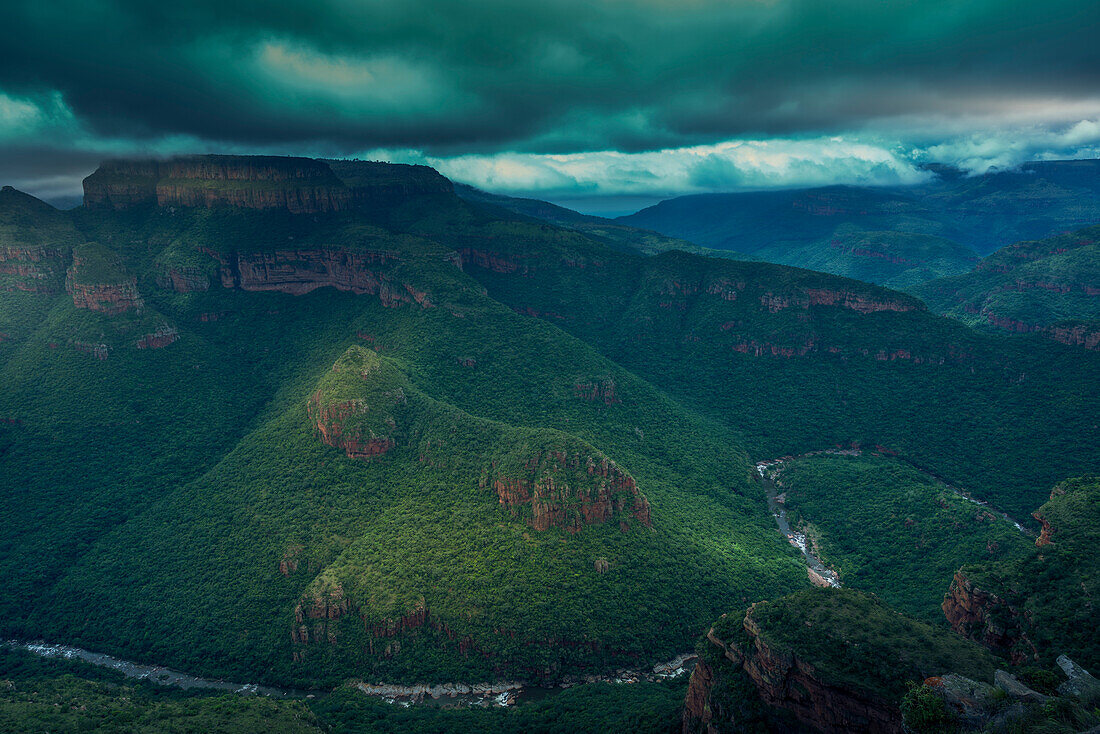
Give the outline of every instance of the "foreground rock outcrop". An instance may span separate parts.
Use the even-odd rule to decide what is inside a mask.
[[[1090,477],[1064,481],[1052,490],[1049,501],[1033,514],[1042,527],[1032,554],[1021,559],[964,566],[956,572],[941,607],[950,626],[958,633],[1008,657],[1017,663],[1049,661],[1056,654],[1067,653],[1091,669],[1100,663],[1095,642],[1096,595],[1100,593],[1096,571],[1100,566],[1100,516],[1100,483]],[[1057,640],[1058,649],[1048,649],[1051,640]]]
[[[872,595],[848,589],[819,589],[751,605],[743,615],[722,616],[699,644],[700,661],[692,675],[685,701],[682,732],[753,731],[810,731],[838,734],[853,732],[899,734],[904,731],[900,704],[909,682],[960,668],[971,674],[993,678],[993,658],[977,646],[899,614]]]

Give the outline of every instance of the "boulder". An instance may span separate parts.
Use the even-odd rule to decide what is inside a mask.
[[[1003,670],[996,670],[994,677],[994,682],[996,687],[1004,691],[1011,697],[1029,703],[1035,703],[1040,704],[1047,701],[1048,697],[1031,689],[1020,681],[1013,675]]]
[[[1063,654],[1057,658],[1056,663],[1068,679],[1058,687],[1058,694],[1065,696],[1075,696],[1085,701],[1093,701],[1100,700],[1100,681],[1083,668]]]

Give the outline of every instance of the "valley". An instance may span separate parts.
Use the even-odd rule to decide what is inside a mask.
[[[1025,517],[1067,476],[1086,475],[1100,458],[1096,351],[1048,340],[1024,341],[941,317],[911,295],[836,275],[681,251],[631,227],[598,233],[601,221],[561,227],[491,202],[456,196],[450,182],[424,166],[218,156],[172,163],[108,165],[88,179],[88,206],[62,213],[16,191],[0,194],[2,244],[0,446],[0,512],[12,531],[0,538],[0,567],[9,583],[0,597],[0,635],[131,675],[166,676],[182,696],[253,690],[324,719],[377,704],[418,717],[480,716],[463,707],[510,703],[506,727],[601,694],[677,719],[694,655],[700,633],[721,614],[755,604],[814,606],[813,587],[875,596],[930,629],[928,640],[987,623],[939,609],[945,594],[958,598],[1027,561],[1034,543],[1010,517]],[[424,701],[468,713],[414,713]],[[44,667],[34,679],[68,686]],[[1072,653],[1093,665],[1083,642]],[[251,702],[228,707],[246,717]],[[823,451],[822,445],[874,447]]]

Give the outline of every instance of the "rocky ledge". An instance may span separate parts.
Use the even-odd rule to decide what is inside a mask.
[[[385,454],[397,444],[391,435],[377,435],[372,431],[365,430],[362,426],[349,426],[349,419],[367,414],[370,410],[365,400],[354,399],[335,403],[324,403],[322,397],[322,393],[318,391],[311,396],[307,408],[308,415],[314,423],[321,440],[325,444],[343,450],[349,458],[368,460]]]
[[[526,516],[528,524],[537,531],[545,531],[556,526],[574,534],[586,526],[618,520],[622,531],[630,530],[631,520],[652,528],[648,499],[638,490],[634,479],[607,458],[598,458],[577,452],[545,451],[534,455],[526,463],[520,473],[498,475],[492,483],[501,504],[515,516]]]
[[[124,271],[118,257],[104,248],[94,245],[89,245],[74,250],[72,263],[67,272],[65,283],[66,291],[72,296],[74,306],[110,315],[117,315],[131,310],[141,313],[144,309],[144,302],[137,289],[136,278]]]

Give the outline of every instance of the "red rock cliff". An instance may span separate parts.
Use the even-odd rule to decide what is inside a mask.
[[[226,254],[207,251],[221,263],[219,276],[223,286],[250,291],[276,291],[297,295],[304,294],[321,287],[330,287],[359,294],[377,295],[385,306],[393,307],[405,304],[416,304],[426,309],[434,306],[431,297],[411,284],[394,279],[387,271],[387,266],[400,261],[396,254],[384,251],[350,251],[321,249],[317,250],[283,250],[271,252]]]
[[[754,604],[745,615],[742,626],[750,642],[742,648],[735,643],[727,644],[717,637],[713,629],[708,632],[707,640],[719,650],[723,656],[744,672],[765,704],[788,711],[809,728],[828,734],[901,734],[903,730],[900,711],[896,705],[864,695],[859,691],[833,686],[824,682],[812,666],[791,653],[772,649],[753,617]],[[704,730],[711,731],[711,720],[716,714],[710,703],[710,695],[717,673],[703,663],[693,672],[685,701],[683,732],[698,731],[702,722]]]
[[[353,400],[330,404],[323,404],[319,390],[311,396],[307,408],[308,416],[313,421],[323,443],[344,450],[348,457],[368,460],[386,453],[396,445],[394,439],[389,436],[364,435],[360,429],[349,429],[346,425],[348,419],[356,414],[365,412],[367,408],[363,401]]]
[[[1027,635],[1028,619],[1010,600],[992,592],[978,587],[962,569],[955,574],[941,607],[949,624],[955,632],[996,652],[1008,653],[1014,663],[1021,663],[1037,657],[1037,650]]]
[[[64,252],[59,248],[36,246],[0,246],[0,276],[6,275],[12,277],[0,279],[0,290],[29,292],[33,293],[56,294],[61,292],[61,275],[64,271]]]
[[[74,306],[111,315],[115,315],[134,310],[140,313],[144,310],[144,302],[138,291],[134,277],[121,274],[112,282],[85,282],[81,270],[86,264],[81,255],[74,253],[73,261],[68,271],[65,284],[67,292],[72,296]]]
[[[632,518],[647,527],[651,527],[649,503],[637,487],[634,479],[609,460],[561,452],[547,452],[535,455],[527,463],[524,472],[517,476],[498,476],[492,483],[502,505],[518,515],[521,508],[526,506],[530,512],[528,522],[536,531],[545,531],[552,527],[559,527],[575,533],[587,525],[599,524],[618,518],[622,529],[629,529],[628,518]]]

